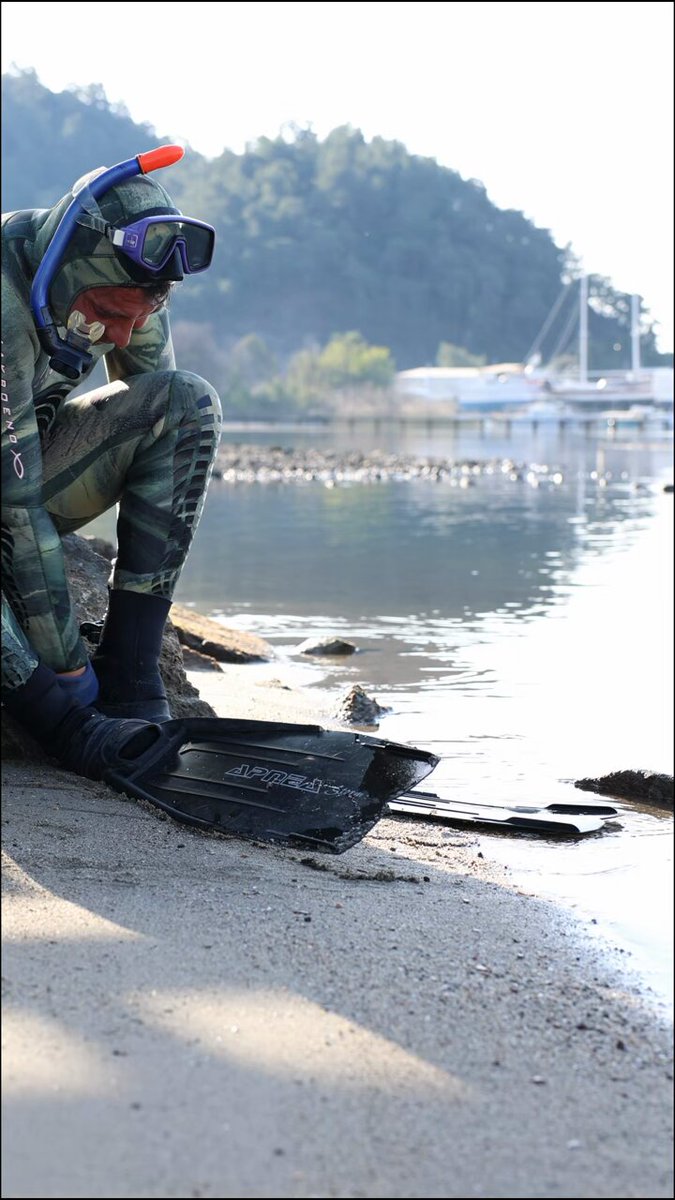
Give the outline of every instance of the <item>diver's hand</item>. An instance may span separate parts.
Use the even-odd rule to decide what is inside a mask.
[[[93,705],[98,697],[99,685],[96,673],[90,661],[85,666],[73,672],[56,673],[59,686],[68,696],[81,705],[86,706]]]

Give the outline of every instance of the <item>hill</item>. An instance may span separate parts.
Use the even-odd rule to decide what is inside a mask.
[[[448,343],[489,362],[521,361],[539,333],[575,263],[546,230],[538,228],[517,211],[496,208],[482,185],[428,159],[410,155],[402,144],[376,137],[367,143],[361,132],[348,126],[335,129],[321,142],[310,130],[296,128],[275,139],[261,138],[240,155],[227,151],[211,161],[190,150],[181,164],[162,179],[181,209],[213,223],[219,236],[213,268],[181,289],[171,306],[185,342],[216,370],[239,341],[254,333],[282,364],[303,348],[322,347],[336,332],[357,331],[367,343],[390,349],[398,369],[435,363],[441,343]],[[32,70],[2,76],[3,210],[52,205],[86,169],[115,162],[170,140],[146,124],[136,125],[122,107],[109,104],[100,85],[55,94],[44,87]],[[590,314],[589,366],[603,369],[630,365],[630,298],[614,291],[609,280],[593,278],[596,310]],[[648,320],[641,346],[643,363],[662,363]]]

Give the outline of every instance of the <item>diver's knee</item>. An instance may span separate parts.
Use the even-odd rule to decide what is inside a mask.
[[[220,399],[214,387],[207,381],[195,373],[183,370],[176,370],[171,373],[169,388],[169,414],[179,423],[192,422],[197,419],[202,428],[211,427],[215,435],[219,435],[222,418],[222,409]]]

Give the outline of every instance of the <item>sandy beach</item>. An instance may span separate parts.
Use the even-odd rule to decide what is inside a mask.
[[[137,802],[45,764],[8,761],[3,766],[4,899],[3,904],[3,1197],[672,1197],[672,1033],[617,961],[577,918],[514,887],[506,869],[480,856],[472,832],[403,819],[383,819],[357,847],[338,857],[254,845],[192,830]],[[222,715],[327,721],[321,692],[300,692],[244,666],[225,666],[221,673],[189,676]]]

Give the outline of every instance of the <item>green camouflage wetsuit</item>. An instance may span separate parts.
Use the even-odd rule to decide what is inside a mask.
[[[176,369],[166,310],[153,314],[122,350],[109,343],[92,344],[93,362],[83,379],[103,357],[108,384],[93,392],[68,398],[77,384],[54,372],[39,342],[30,305],[31,284],[40,261],[73,195],[68,194],[52,209],[12,213],[2,217],[2,698],[26,683],[40,662],[56,673],[69,672],[89,662],[66,581],[61,538],[118,503],[117,552],[110,588],[165,598],[167,610],[200,516],[220,433],[220,404],[214,389],[199,376]],[[123,266],[123,256],[98,232],[77,226],[48,292],[56,324],[63,327],[78,295],[89,288],[135,286]],[[152,179],[140,175],[106,192],[99,203],[107,222],[125,224],[146,215],[177,212],[165,190]]]

